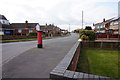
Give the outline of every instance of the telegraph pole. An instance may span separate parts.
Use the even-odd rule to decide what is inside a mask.
[[[70,23],[69,25],[69,33],[70,31]]]
[[[83,28],[83,10],[82,12],[82,30]]]

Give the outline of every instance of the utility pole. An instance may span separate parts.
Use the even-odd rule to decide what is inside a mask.
[[[118,3],[118,39],[120,39],[120,0]]]
[[[69,25],[69,33],[70,31],[70,23]]]
[[[82,12],[82,30],[83,28],[83,10]]]

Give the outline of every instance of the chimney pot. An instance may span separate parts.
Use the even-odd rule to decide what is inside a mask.
[[[104,17],[103,22],[105,22],[105,18]]]
[[[25,28],[29,27],[28,26],[28,21],[26,19],[25,24]]]

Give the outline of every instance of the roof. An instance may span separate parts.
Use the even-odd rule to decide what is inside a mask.
[[[49,30],[53,30],[54,25],[53,27],[53,25],[48,25],[46,28],[47,32]]]
[[[45,29],[45,25],[40,25],[41,30],[44,31]]]
[[[1,30],[14,30],[14,27],[10,25],[2,24],[0,22],[0,25],[3,25],[1,26],[0,27],[1,28],[3,29]]]
[[[109,19],[104,22],[102,22],[94,24],[94,26],[100,25],[103,24],[107,24],[108,23],[113,19],[115,18],[110,18],[112,19]]]
[[[20,29],[27,28],[25,27],[26,23],[12,23],[11,25],[16,29]],[[38,23],[28,23],[27,29],[28,28],[35,28]]]
[[[116,17],[112,19],[111,22],[114,21],[118,20],[119,18],[120,20],[120,17]]]
[[[0,19],[7,20],[5,16],[0,14]]]

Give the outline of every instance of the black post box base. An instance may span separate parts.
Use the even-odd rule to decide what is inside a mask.
[[[37,46],[38,48],[42,48],[42,44],[38,44]]]

